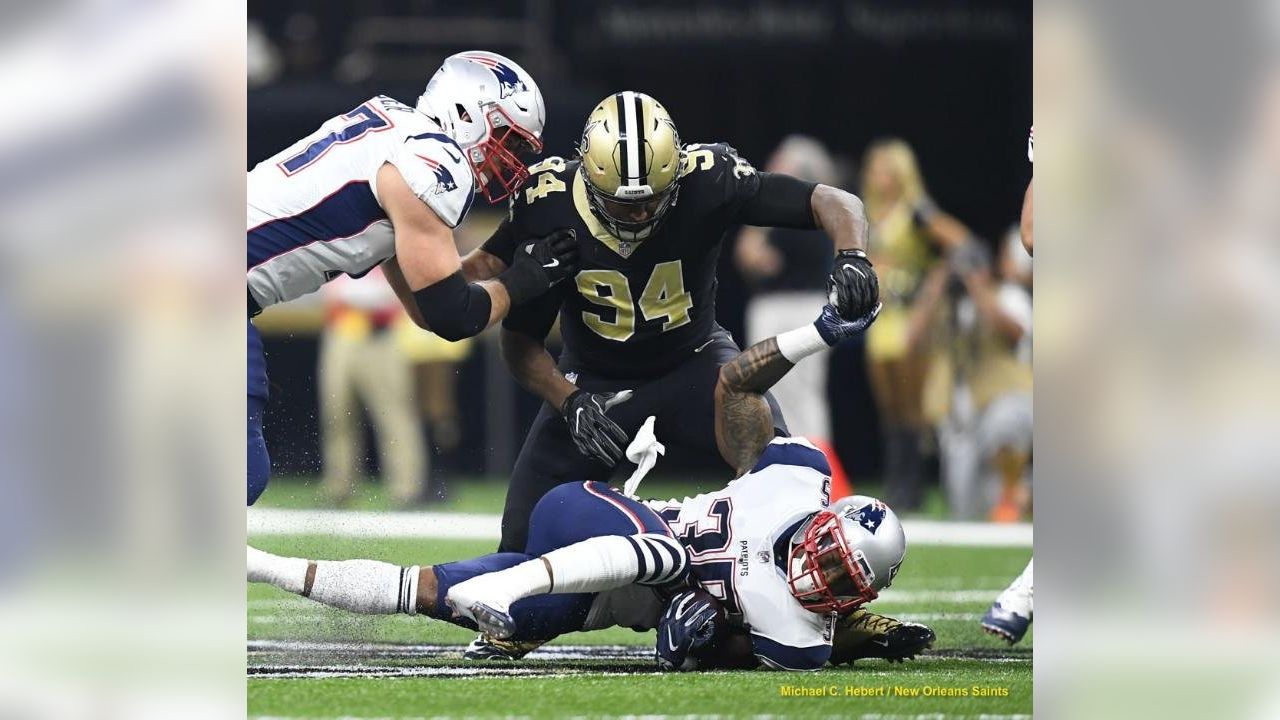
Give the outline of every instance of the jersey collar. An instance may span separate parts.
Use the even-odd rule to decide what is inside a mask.
[[[581,173],[575,172],[572,191],[574,206],[581,219],[595,239],[623,258],[630,258],[641,244],[636,242],[623,242],[609,233],[599,221],[591,210],[587,197],[585,185]]]

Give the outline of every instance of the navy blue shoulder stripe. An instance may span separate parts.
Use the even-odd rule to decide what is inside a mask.
[[[765,665],[775,669],[801,671],[817,670],[823,667],[831,655],[831,646],[827,644],[807,647],[795,647],[782,644],[768,638],[752,633],[753,652]]]
[[[831,472],[829,461],[821,451],[807,445],[796,443],[781,443],[775,442],[767,445],[751,472],[758,472],[771,465],[787,465],[809,467],[829,476]]]
[[[406,137],[405,141],[423,139],[434,139],[446,144],[453,146],[461,154],[462,150],[458,143],[452,138],[447,135],[440,133],[434,133],[428,132]]]

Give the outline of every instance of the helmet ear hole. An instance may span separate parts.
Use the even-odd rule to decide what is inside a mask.
[[[471,122],[472,120],[469,113],[463,105],[459,103],[455,103],[455,109],[459,118],[465,122]]]

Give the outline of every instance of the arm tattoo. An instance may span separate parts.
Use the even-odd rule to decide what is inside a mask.
[[[782,355],[776,339],[771,337],[750,347],[736,356],[721,368],[721,381],[734,391],[761,394],[770,388],[795,365]]]
[[[716,425],[717,443],[724,459],[741,474],[749,470],[774,435],[772,417],[769,406],[763,394],[788,372],[794,365],[781,354],[775,338],[770,338],[747,349],[721,367],[716,393]]]

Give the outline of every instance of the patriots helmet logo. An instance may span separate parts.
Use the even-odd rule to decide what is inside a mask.
[[[459,187],[449,169],[437,161],[422,155],[416,155],[425,162],[432,171],[436,178],[436,184],[433,192],[438,195],[455,190]]]
[[[514,69],[504,63],[491,58],[482,56],[468,55],[467,59],[488,67],[498,80],[500,92],[500,99],[504,99],[517,92],[527,91],[528,87],[520,78]]]
[[[877,501],[846,512],[845,517],[857,523],[874,535],[883,522],[887,508],[883,502]]]

